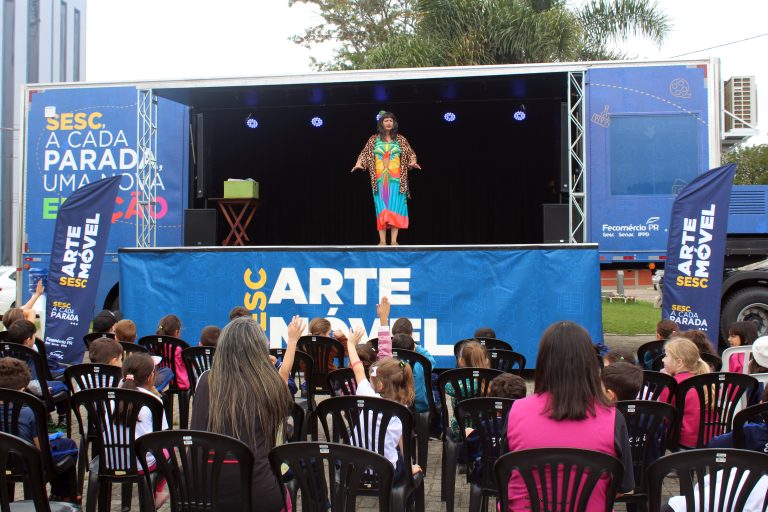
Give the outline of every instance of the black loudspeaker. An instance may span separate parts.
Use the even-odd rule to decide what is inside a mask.
[[[184,246],[213,246],[217,245],[217,217],[215,209],[184,209]]]
[[[568,212],[568,204],[543,204],[543,243],[568,243],[569,239]]]
[[[568,161],[570,158],[568,134],[568,123],[570,122],[567,104],[568,103],[562,102],[560,110],[561,114],[560,139],[560,144],[561,148],[560,153],[560,185],[559,189],[561,193],[568,193]]]
[[[210,168],[212,164],[212,148],[210,128],[205,125],[203,112],[195,115],[194,151],[195,163],[193,170],[193,182],[194,198],[199,199],[209,197],[210,182],[212,173]]]

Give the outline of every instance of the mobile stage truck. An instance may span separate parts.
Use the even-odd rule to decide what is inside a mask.
[[[372,244],[376,237],[368,174],[349,173],[367,137],[375,131],[375,114],[383,108],[397,113],[401,131],[413,145],[424,171],[411,172],[410,229],[401,235],[401,243],[440,247],[548,243],[596,243],[601,265],[663,262],[671,204],[676,193],[697,175],[720,164],[721,85],[717,60],[681,61],[575,63],[338,72],[234,79],[128,83],[31,85],[26,88],[21,140],[21,206],[18,222],[19,257],[27,284],[47,268],[57,207],[79,186],[104,176],[124,175],[95,309],[109,307],[135,311],[137,297],[119,293],[118,248],[178,247],[187,244],[218,245],[231,229],[221,216],[208,224],[198,221],[221,203],[224,180],[252,178],[258,182],[257,210],[244,234],[247,245],[287,247],[340,247],[340,257],[356,252],[345,248]],[[766,187],[736,187],[729,225],[746,253],[765,255],[753,247],[766,238]],[[201,288],[212,310],[227,310],[235,304],[217,302],[218,288]],[[177,278],[197,282],[207,266]],[[228,251],[217,252],[216,265],[230,266]],[[186,302],[173,308],[189,325]],[[514,268],[514,272],[538,275],[540,267]],[[197,252],[179,252],[178,258],[196,258]],[[441,344],[455,342],[437,334]],[[363,268],[380,268],[373,261]]]

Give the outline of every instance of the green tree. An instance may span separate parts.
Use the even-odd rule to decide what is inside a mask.
[[[291,37],[294,42],[310,49],[315,45],[334,41],[338,45],[332,62],[321,62],[310,56],[312,66],[319,70],[336,69],[354,69],[359,68],[365,53],[385,43],[389,38],[414,32],[416,23],[415,0],[289,0],[289,6],[300,3],[316,6],[323,22],[309,28],[302,34]]]
[[[575,7],[562,0],[290,0],[290,2],[303,1],[317,5],[324,21],[293,40],[308,47],[317,43],[336,41],[341,45],[332,63],[312,63],[319,69],[379,68],[498,64],[615,59],[625,56],[611,47],[633,35],[642,35],[660,44],[669,29],[669,21],[653,2],[648,0],[589,0]]]
[[[768,184],[768,144],[762,144],[753,146],[737,148],[723,155],[722,160],[722,164],[733,163],[737,163],[737,171],[734,180],[735,184],[749,185],[750,184],[761,185]]]

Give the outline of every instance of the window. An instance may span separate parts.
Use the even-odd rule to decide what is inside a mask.
[[[60,10],[60,81],[67,81],[67,3],[62,0]]]

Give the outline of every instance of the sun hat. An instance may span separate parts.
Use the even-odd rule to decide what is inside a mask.
[[[758,338],[753,342],[752,347],[752,357],[761,367],[768,368],[768,336],[763,336]]]

